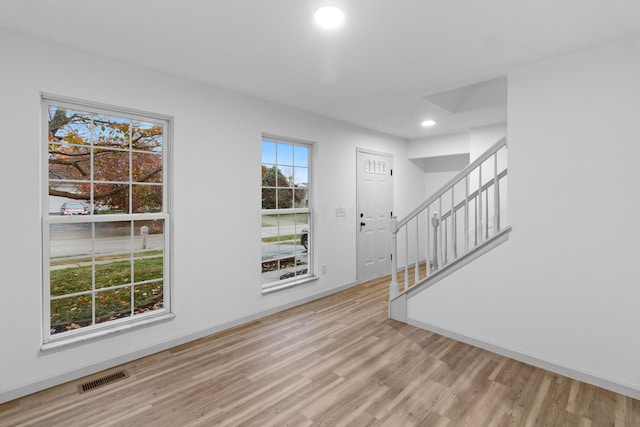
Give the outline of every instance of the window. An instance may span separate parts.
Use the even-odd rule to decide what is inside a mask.
[[[301,142],[263,136],[262,145],[262,232],[261,241],[262,257],[261,261],[263,293],[300,283],[313,277],[311,258],[312,246],[312,215],[310,202],[312,190],[311,179],[311,167],[312,145]]]
[[[102,333],[138,322],[155,320],[170,315],[169,288],[169,211],[168,207],[167,158],[171,119],[164,116],[146,114],[43,95],[43,141],[45,177],[43,196],[43,227],[44,299],[43,303],[44,343],[62,342],[81,335]]]

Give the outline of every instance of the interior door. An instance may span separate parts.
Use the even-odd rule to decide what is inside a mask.
[[[357,281],[365,281],[386,274],[390,274],[390,220],[392,213],[392,156],[387,154],[372,152],[359,149],[357,153],[357,208],[356,217],[357,239]]]

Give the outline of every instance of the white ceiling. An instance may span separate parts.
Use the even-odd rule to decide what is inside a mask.
[[[505,76],[514,67],[592,45],[640,33],[640,0],[328,0],[344,9],[346,16],[342,29],[331,32],[321,31],[312,21],[313,11],[327,0],[110,0],[99,2],[83,0],[0,0],[0,26],[143,66],[251,95],[263,99],[405,138],[415,138],[466,130],[470,127],[505,121],[507,107],[499,105],[454,113],[426,100],[429,96]],[[429,129],[422,128],[419,122],[428,117],[438,119],[438,125]]]

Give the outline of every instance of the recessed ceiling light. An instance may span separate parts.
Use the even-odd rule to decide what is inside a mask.
[[[325,6],[320,8],[315,12],[314,17],[315,20],[318,25],[324,28],[331,29],[338,27],[342,23],[344,19],[344,12],[339,8],[335,6]]]
[[[437,123],[433,120],[429,119],[430,120],[425,120],[421,122],[421,125],[424,127],[431,127],[435,125]]]

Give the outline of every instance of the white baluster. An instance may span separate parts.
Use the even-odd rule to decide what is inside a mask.
[[[478,196],[477,193],[474,199],[474,247],[477,247],[478,243],[478,203],[477,198],[478,200]]]
[[[439,255],[440,265],[444,265],[446,264],[446,260],[444,259],[443,252],[443,247],[445,243],[443,239],[442,214],[442,197],[439,197],[439,217],[438,215],[439,223]]]
[[[494,235],[500,231],[500,194],[499,190],[498,169],[498,158],[497,151],[494,155]]]
[[[409,237],[408,230],[409,224],[408,222],[405,226],[405,250],[406,248],[405,256],[405,260],[404,281],[404,291],[408,290],[409,286],[408,277],[409,251],[409,240],[408,242]]]
[[[483,239],[483,224],[482,201],[482,163],[478,167],[478,174],[479,178],[478,187],[478,195],[477,199],[478,209],[478,221],[476,231],[478,242],[481,243]]]
[[[454,190],[455,184],[451,188],[451,229],[452,251],[452,257],[454,261],[457,257],[457,226],[454,195]]]
[[[392,273],[391,271],[392,280],[390,284],[390,298],[393,298],[399,295],[399,285],[397,279],[397,231],[396,226],[397,222],[397,218],[395,216],[391,218],[391,236],[392,240],[391,245],[391,265]]]
[[[419,281],[419,215],[417,215],[416,218],[416,253],[414,277],[414,285],[416,285]]]
[[[487,191],[485,193],[485,220],[486,224],[485,229],[486,234],[485,235],[485,239],[486,241],[489,237],[489,222],[490,224],[489,217],[489,200],[488,198],[489,194],[489,190],[487,187]]]
[[[465,190],[464,213],[464,249],[465,253],[469,251],[469,197],[468,199],[469,193],[469,175],[466,175],[464,179],[465,179]]]
[[[442,241],[444,255],[443,258],[443,265],[446,265],[448,262],[448,248],[449,244],[448,233],[448,227],[446,218],[442,221],[442,225],[444,228],[444,238]]]
[[[431,266],[432,260],[431,262],[430,243],[430,226],[429,222],[430,218],[430,210],[428,205],[426,208],[426,244],[425,248],[426,258],[426,277],[429,277],[431,272]]]

